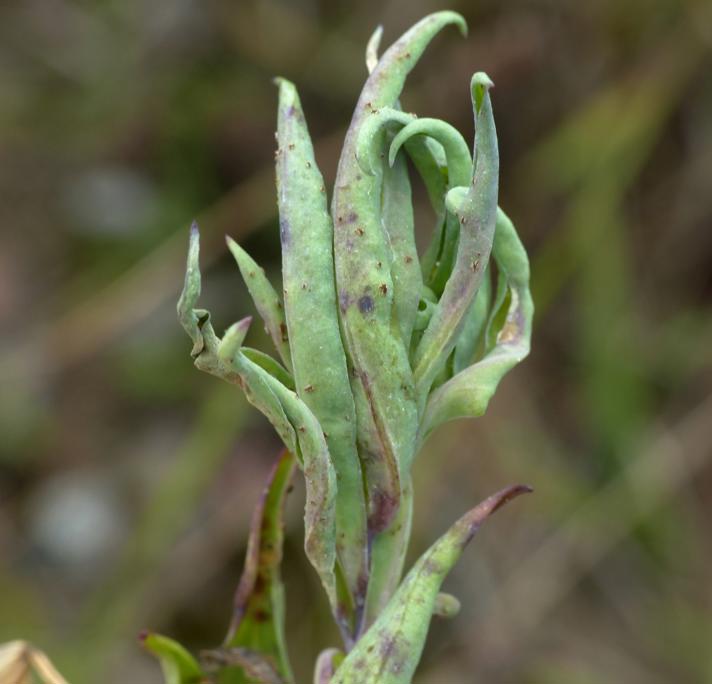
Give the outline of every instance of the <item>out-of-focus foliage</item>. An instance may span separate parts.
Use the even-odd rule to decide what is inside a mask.
[[[199,650],[220,643],[246,546],[250,514],[278,446],[267,424],[247,411],[238,393],[192,371],[173,312],[184,265],[184,231],[194,215],[201,221],[207,302],[221,328],[250,304],[222,243],[228,232],[270,271],[280,267],[273,166],[276,94],[270,78],[278,73],[299,84],[320,167],[331,185],[344,129],[365,74],[361,44],[379,23],[387,27],[385,43],[437,5],[425,2],[254,2],[25,0],[0,6],[0,328],[0,642],[23,637],[43,648],[70,682],[157,682],[156,665],[136,645],[136,635],[147,624]],[[402,109],[449,120],[469,139],[472,126],[467,84],[474,69],[485,69],[496,84],[495,111],[501,148],[501,205],[506,207],[530,253],[537,317],[532,357],[503,383],[484,420],[436,429],[415,465],[416,517],[413,559],[477,498],[513,479],[532,483],[538,493],[479,537],[479,547],[444,585],[463,601],[459,619],[435,624],[417,682],[605,682],[697,682],[712,677],[712,599],[708,582],[712,423],[712,194],[708,191],[712,162],[712,18],[705,0],[568,3],[563,0],[448,2],[469,21],[470,40],[438,40],[413,76]],[[315,654],[335,642],[325,603],[301,553],[299,492],[288,503],[284,579],[288,591],[287,623],[297,680],[307,682]],[[419,246],[424,249],[433,219],[425,189],[414,182]],[[267,339],[254,325],[249,346],[267,350]]]

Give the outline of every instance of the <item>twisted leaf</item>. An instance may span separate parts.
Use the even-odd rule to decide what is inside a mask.
[[[199,265],[199,229],[194,223],[191,230],[184,287],[178,302],[178,313],[179,321],[193,341],[193,348],[191,352],[196,367],[228,382],[241,386],[248,400],[268,418],[289,450],[296,452],[296,439],[294,431],[281,406],[261,374],[255,372],[251,365],[242,375],[238,374],[219,358],[218,349],[221,341],[215,334],[208,311],[196,308],[201,291],[201,275]],[[248,317],[232,327],[232,333],[241,335],[241,344],[252,319]]]
[[[494,239],[493,255],[499,271],[503,289],[509,292],[510,304],[502,325],[496,333],[496,346],[480,361],[462,371],[431,394],[421,424],[421,441],[437,426],[447,421],[460,417],[476,417],[482,415],[503,376],[529,354],[532,321],[534,308],[529,288],[529,263],[526,253],[509,218],[499,209]]]
[[[472,78],[471,89],[476,130],[475,141],[475,165],[472,183],[468,188],[457,187],[449,191],[447,198],[448,209],[459,218],[460,234],[456,260],[453,271],[414,356],[414,375],[419,403],[423,407],[433,381],[455,345],[463,323],[463,319],[480,285],[491,252],[497,209],[499,159],[496,134],[489,91],[493,84],[485,74],[477,73]]]

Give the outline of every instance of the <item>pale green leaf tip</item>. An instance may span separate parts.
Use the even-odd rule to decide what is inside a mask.
[[[440,592],[436,598],[433,613],[435,616],[448,619],[456,617],[459,613],[461,609],[461,604],[458,598],[446,592]]]
[[[230,251],[237,262],[239,267],[242,269],[243,261],[250,258],[248,254],[234,239],[227,235],[226,236],[226,243]]]
[[[293,96],[296,92],[296,87],[294,83],[283,77],[278,76],[273,78],[273,83],[279,88],[279,92],[280,98],[284,98],[287,95],[291,95]]]
[[[455,24],[458,28],[463,37],[467,37],[468,33],[468,26],[464,17],[460,14],[453,11],[447,10],[445,11],[439,12],[434,15],[436,17],[444,17],[448,23]]]
[[[199,267],[200,236],[197,222],[193,221],[190,230],[189,244],[185,277],[184,286],[177,304],[177,310],[179,318],[184,325],[189,323],[192,312],[199,298],[201,290],[201,275]]]
[[[476,112],[480,111],[484,98],[490,89],[494,87],[494,83],[485,72],[476,72],[472,77],[470,87],[472,100],[475,106]]]
[[[383,26],[379,25],[374,31],[367,44],[366,51],[366,64],[368,72],[371,73],[377,65],[379,59],[378,54],[383,33]]]
[[[222,339],[218,348],[218,355],[221,360],[228,363],[232,360],[237,352],[242,346],[252,321],[252,317],[248,316],[230,326],[226,331]]]

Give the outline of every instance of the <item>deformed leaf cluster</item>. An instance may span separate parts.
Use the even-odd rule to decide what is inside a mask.
[[[401,583],[412,509],[411,465],[422,443],[436,427],[453,418],[481,416],[503,375],[528,354],[533,313],[527,255],[509,218],[498,208],[499,157],[490,90],[494,86],[485,73],[475,73],[470,84],[476,135],[472,152],[460,133],[446,122],[402,112],[398,101],[407,76],[435,34],[451,23],[466,31],[462,16],[440,11],[421,20],[378,58],[380,28],[367,45],[368,76],[343,144],[330,209],[296,88],[285,79],[277,79],[279,97],[276,164],[283,282],[278,292],[245,250],[228,238],[228,243],[280,360],[243,345],[251,319],[246,317],[217,338],[206,310],[198,308],[200,285],[198,229],[192,228],[184,289],[177,307],[180,320],[193,342],[192,355],[197,367],[241,387],[249,400],[269,419],[288,449],[278,463],[257,512],[232,628],[226,643],[199,666],[176,645],[154,635],[145,644],[164,659],[168,681],[293,682],[284,644],[282,591],[278,575],[281,540],[280,513],[292,464],[296,461],[306,481],[305,550],[325,589],[346,653],[327,649],[317,661],[316,682],[408,684],[419,659],[432,614],[457,613],[456,599],[438,593],[442,581],[481,522],[502,503],[526,488],[505,489],[468,513],[422,557]],[[436,215],[432,240],[421,258],[416,252],[409,161],[424,184]]]

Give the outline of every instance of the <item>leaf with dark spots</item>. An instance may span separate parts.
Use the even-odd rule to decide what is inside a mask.
[[[336,503],[337,553],[351,599],[348,604],[359,602],[359,579],[367,570],[366,506],[361,470],[356,445],[356,420],[354,402],[350,389],[347,361],[339,328],[333,256],[333,224],[327,207],[323,178],[318,168],[304,115],[285,117],[285,111],[301,111],[301,105],[295,85],[278,78],[279,91],[278,136],[279,146],[290,150],[277,162],[277,191],[280,221],[290,228],[289,241],[282,240],[282,266],[285,294],[285,311],[297,394],[316,418],[325,437],[328,453],[339,481]],[[351,229],[359,219],[355,211],[345,214],[345,222]]]
[[[232,622],[221,653],[223,668],[238,669],[232,676],[222,675],[220,681],[226,684],[239,684],[243,681],[240,677],[243,672],[254,677],[245,663],[268,662],[278,679],[257,679],[262,682],[293,682],[293,677],[286,650],[284,630],[285,608],[283,587],[280,574],[284,534],[283,516],[285,500],[290,488],[295,465],[295,456],[285,449],[274,465],[253,514],[243,572],[235,596]],[[254,658],[245,660],[244,656],[247,652],[256,654]]]
[[[369,314],[373,312],[374,306],[373,298],[368,295],[365,295],[358,299],[358,306],[361,313],[365,314]]]
[[[437,12],[420,21],[389,48],[378,61],[362,90],[341,153],[333,195],[332,212],[335,227],[333,249],[338,292],[349,292],[358,306],[341,307],[341,328],[348,359],[355,371],[352,375],[352,392],[355,401],[360,450],[405,471],[409,470],[414,456],[415,437],[418,429],[418,411],[412,393],[401,388],[414,385],[408,350],[398,326],[394,326],[393,295],[395,288],[390,268],[379,268],[377,264],[390,265],[392,249],[380,218],[381,174],[365,174],[356,157],[359,132],[374,112],[384,107],[395,107],[407,77],[432,39],[446,26],[454,24],[465,30],[464,18],[454,12]],[[358,213],[363,235],[355,237],[352,230],[338,230],[338,223],[352,212]],[[383,283],[389,295],[374,301],[370,293],[376,293]],[[367,486],[376,484],[366,471]],[[417,290],[413,298],[413,309],[417,308]],[[390,483],[378,483],[381,487],[390,488]]]
[[[506,502],[532,490],[526,486],[516,485],[502,490],[481,503],[458,520],[415,564],[376,621],[347,656],[333,678],[331,684],[410,684],[422,652],[430,622],[438,603],[438,593],[445,578],[460,557],[463,550],[485,520]]]

